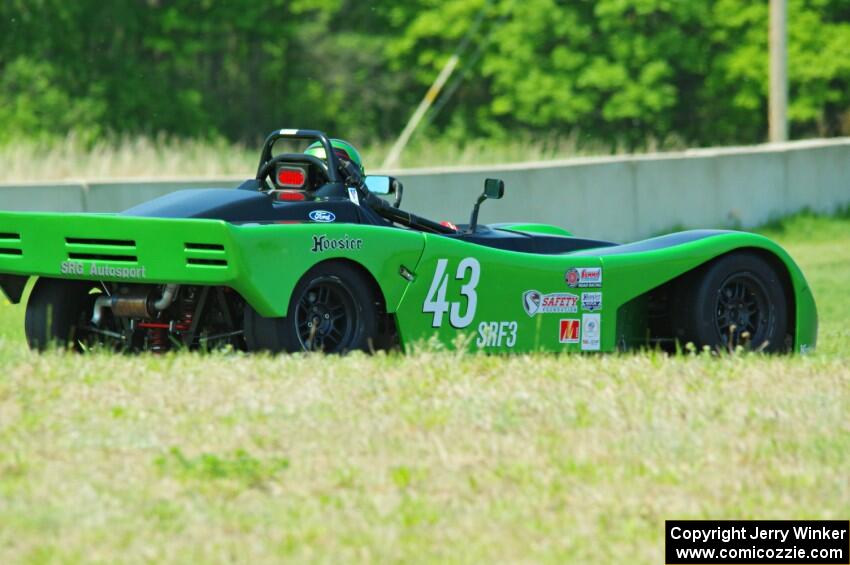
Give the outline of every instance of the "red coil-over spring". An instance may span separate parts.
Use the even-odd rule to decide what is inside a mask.
[[[168,341],[166,329],[156,328],[152,328],[148,330],[148,342],[149,350],[154,353],[162,353],[168,350]]]

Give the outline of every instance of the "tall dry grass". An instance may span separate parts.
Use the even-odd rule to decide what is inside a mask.
[[[91,145],[72,134],[46,143],[23,139],[0,147],[0,183],[28,181],[58,181],[74,179],[92,180],[110,178],[125,178],[250,176],[256,168],[260,147],[216,141],[176,139],[167,136],[149,137],[121,137],[104,139]],[[521,136],[507,141],[471,140],[462,144],[440,139],[417,139],[405,150],[397,166],[401,168],[496,164],[564,158],[582,155],[602,155],[623,152],[615,147],[596,142],[582,141],[575,136],[535,138]],[[362,146],[362,154],[369,170],[380,168],[392,144],[388,142]],[[666,149],[684,147],[673,141],[664,145]],[[660,149],[659,144],[648,142],[647,150]]]

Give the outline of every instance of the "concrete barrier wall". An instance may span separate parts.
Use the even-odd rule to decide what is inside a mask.
[[[396,171],[405,184],[405,205],[412,210],[426,210],[435,218],[466,222],[474,198],[481,192],[485,177],[499,177],[506,181],[506,194],[504,200],[483,204],[480,221],[499,222],[521,219],[561,225],[577,234],[623,241],[654,235],[672,228],[753,227],[806,208],[826,213],[850,204],[850,138],[834,140],[816,140],[757,147],[695,150],[680,153],[604,158],[575,159],[566,161],[459,170],[451,171]]]
[[[805,208],[827,213],[850,204],[850,137],[751,147],[691,150],[686,152],[634,156],[586,158],[499,166],[387,171],[401,179],[405,187],[403,208],[433,219],[466,222],[473,203],[488,176],[502,178],[507,186],[504,200],[483,204],[481,222],[532,221],[560,225],[579,235],[623,241],[650,236],[676,227],[751,227]],[[203,187],[232,188],[241,183],[241,178],[213,179],[138,180],[0,185],[0,209],[105,212],[115,212],[178,189]]]

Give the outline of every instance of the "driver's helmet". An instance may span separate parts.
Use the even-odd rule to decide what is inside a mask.
[[[352,162],[360,168],[361,175],[365,176],[365,168],[363,164],[361,156],[355,147],[346,141],[339,139],[330,139],[331,146],[338,157]],[[326,160],[325,150],[322,144],[318,140],[309,146],[303,153],[314,156],[322,160]]]

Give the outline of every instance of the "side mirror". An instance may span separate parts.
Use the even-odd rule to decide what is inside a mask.
[[[474,233],[477,228],[478,217],[480,205],[487,199],[501,199],[504,194],[504,181],[500,179],[486,179],[484,191],[479,197],[473,209],[468,230],[470,233]]]
[[[365,177],[365,183],[370,192],[379,195],[389,195],[394,194],[391,178],[387,176],[378,176],[373,175]]]
[[[505,185],[503,180],[499,179],[486,179],[485,182],[484,194],[487,199],[499,199],[503,198]]]
[[[393,206],[397,208],[400,205],[403,193],[403,187],[400,181],[392,177],[386,176],[373,175],[365,177],[365,185],[371,193],[382,196],[395,195]]]

